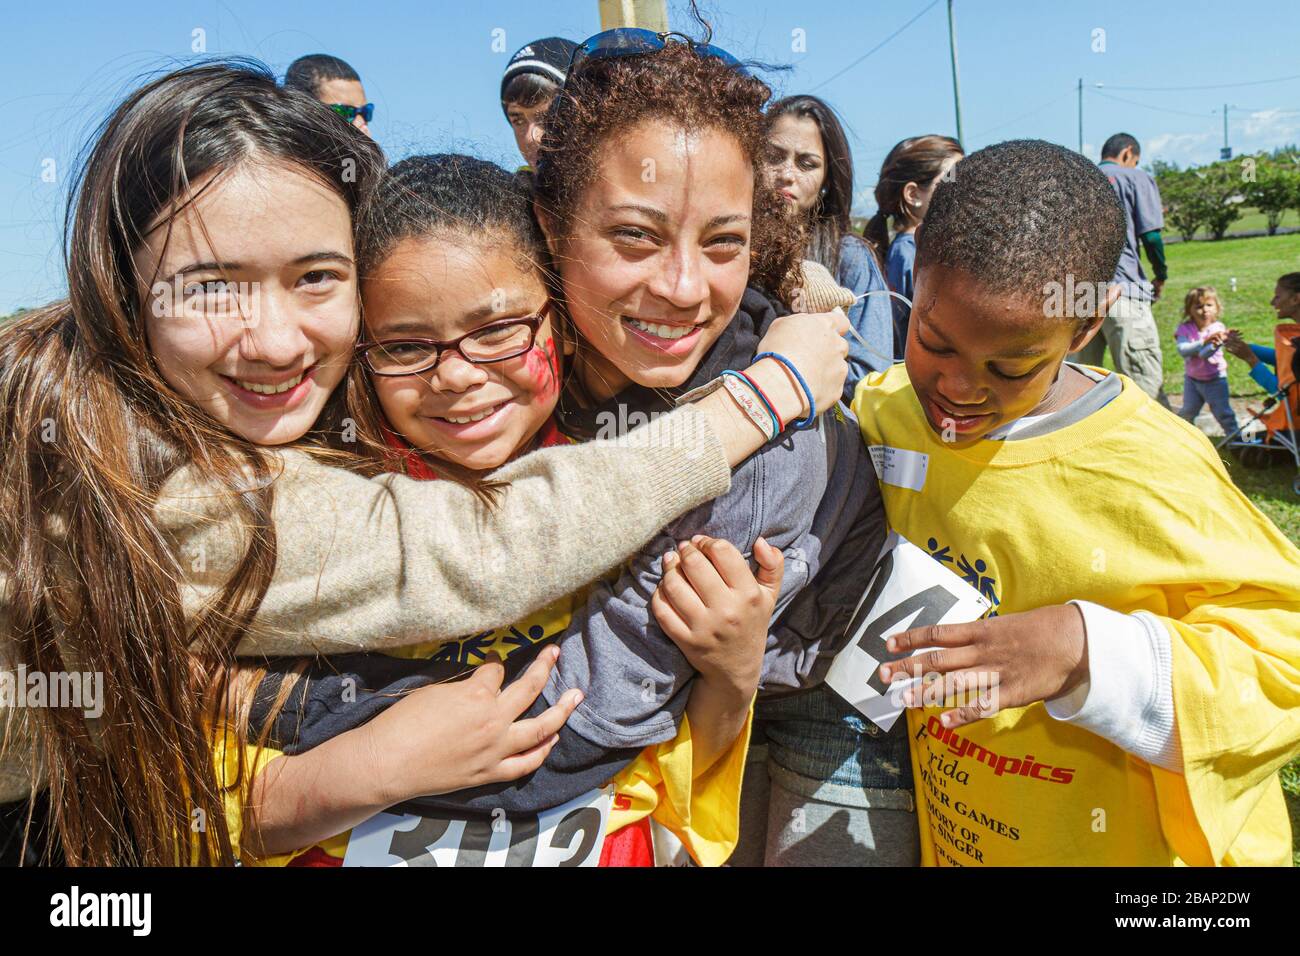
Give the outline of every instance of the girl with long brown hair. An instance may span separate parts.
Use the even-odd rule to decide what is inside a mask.
[[[101,129],[69,200],[68,297],[0,331],[0,413],[12,444],[0,467],[0,663],[35,674],[93,673],[104,681],[98,720],[65,708],[4,709],[0,795],[9,800],[48,786],[54,830],[69,863],[212,863],[231,859],[231,832],[221,808],[226,780],[213,768],[210,733],[229,693],[235,655],[293,654],[448,638],[505,623],[596,576],[677,515],[728,487],[728,469],[760,444],[751,422],[726,396],[713,395],[619,440],[531,455],[500,472],[495,506],[472,486],[377,476],[378,460],[359,445],[373,411],[345,379],[359,323],[351,222],[382,165],[374,145],[306,95],[279,88],[263,66],[240,63],[188,67],[148,83],[121,103]],[[801,316],[774,330],[771,344],[797,359],[819,400],[839,391],[843,372],[825,360],[844,348],[823,322]],[[489,695],[462,717],[468,726],[515,726],[497,697]],[[517,751],[501,746],[484,762],[487,774],[518,773]],[[806,403],[796,388],[773,395],[793,418]],[[481,584],[509,574],[510,588],[486,590]],[[546,712],[545,727],[566,717],[563,705]]]
[[[915,231],[922,221],[937,183],[950,172],[963,155],[961,145],[951,137],[931,134],[904,139],[893,147],[883,162],[875,190],[878,209],[866,225],[863,235],[885,262],[886,278],[891,289],[911,301],[914,289]],[[902,361],[910,318],[910,307],[892,298],[894,321],[894,358]],[[894,235],[891,243],[890,232],[891,224]]]

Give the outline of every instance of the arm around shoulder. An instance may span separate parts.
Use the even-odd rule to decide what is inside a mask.
[[[419,482],[395,474],[369,479],[316,461],[301,452],[286,453],[275,487],[276,566],[270,587],[238,651],[247,656],[372,649],[454,637],[506,624],[591,580],[627,556],[677,516],[729,488],[729,465],[716,433],[698,410],[686,407],[615,440],[540,450],[494,474],[507,484],[493,506],[485,505],[468,489],[450,481]],[[246,542],[231,498],[182,473],[167,484],[157,510],[160,527],[169,535],[186,579],[186,611],[195,613],[224,586],[243,555]]]

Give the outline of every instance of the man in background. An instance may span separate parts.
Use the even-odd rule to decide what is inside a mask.
[[[531,171],[535,164],[544,129],[544,118],[552,101],[562,88],[577,44],[561,37],[547,37],[527,44],[511,56],[502,78],[500,96],[502,108],[511,127],[519,150],[527,165],[520,171]]]
[[[1163,388],[1162,352],[1151,305],[1159,298],[1168,274],[1162,239],[1163,209],[1159,191],[1152,174],[1137,168],[1140,157],[1140,144],[1131,134],[1119,133],[1108,138],[1102,148],[1100,167],[1117,193],[1123,207],[1127,226],[1126,241],[1112,282],[1122,287],[1122,292],[1104,320],[1101,332],[1080,352],[1070,356],[1071,360],[1100,367],[1107,346],[1109,346],[1116,370],[1132,379],[1140,388],[1168,409],[1170,404]],[[1154,279],[1148,282],[1138,251],[1139,240],[1146,253]]]
[[[373,119],[374,105],[367,101],[364,88],[356,71],[345,60],[326,54],[314,54],[300,57],[291,64],[285,75],[284,87],[302,91],[326,104],[348,122],[370,137],[369,122]]]

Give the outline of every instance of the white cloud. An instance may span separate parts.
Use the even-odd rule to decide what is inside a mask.
[[[1260,148],[1271,148],[1293,142],[1300,133],[1300,115],[1294,111],[1284,111],[1277,108],[1249,113],[1237,128],[1244,143],[1258,143],[1263,144]],[[1230,135],[1234,130],[1230,127]]]
[[[1163,133],[1147,138],[1142,144],[1142,161],[1147,163],[1157,159],[1174,162],[1184,165],[1193,160],[1186,158],[1191,154],[1204,152],[1199,148],[1209,140],[1211,133]]]
[[[1229,113],[1229,140],[1234,156],[1258,153],[1300,141],[1300,111],[1273,108],[1247,113]],[[1142,161],[1146,164],[1158,159],[1184,166],[1205,164],[1218,160],[1222,143],[1222,114],[1213,124],[1213,130],[1199,133],[1168,132],[1142,138]]]

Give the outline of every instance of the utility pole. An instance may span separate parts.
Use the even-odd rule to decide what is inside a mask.
[[[950,47],[953,83],[957,138],[960,143],[966,148],[962,131],[961,104],[959,83],[958,60],[955,33],[955,27],[953,7],[954,0],[948,0],[948,19],[950,38]]]
[[[1228,117],[1229,106],[1226,102],[1223,106],[1223,133],[1224,137],[1223,146],[1221,152],[1221,160],[1227,160],[1232,158],[1232,151],[1229,144]]]
[[[1083,125],[1083,81],[1081,76],[1078,81],[1078,150],[1082,155],[1084,142]]]

